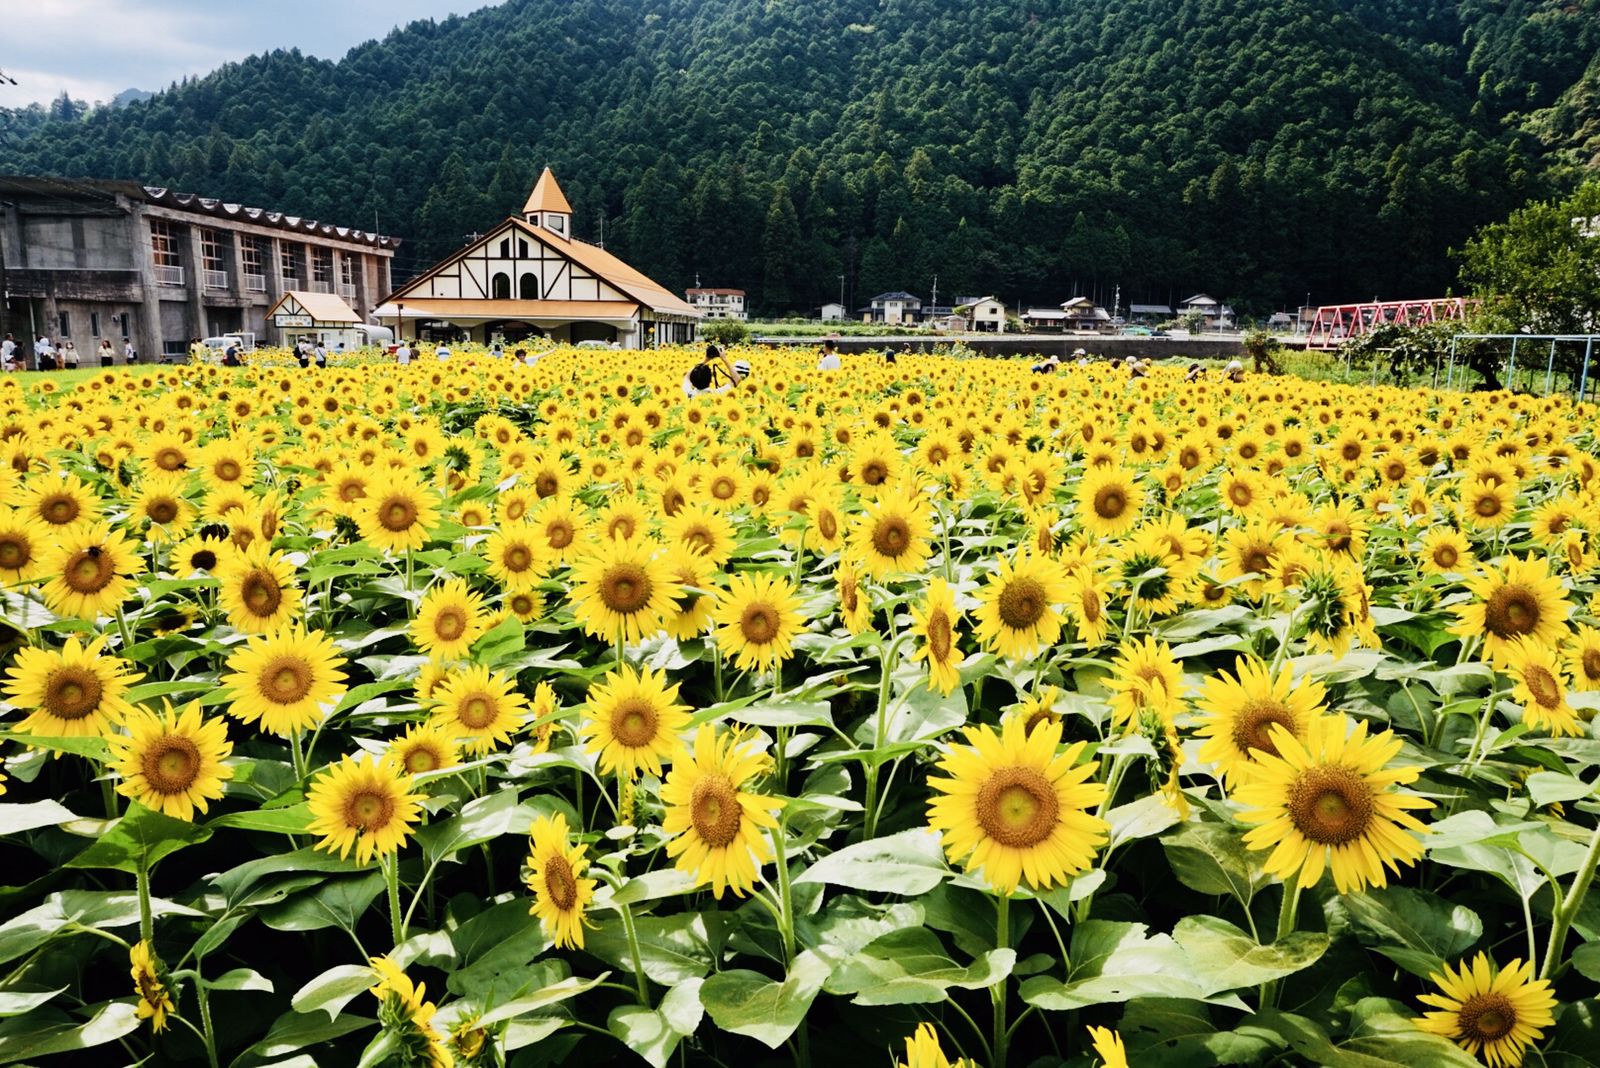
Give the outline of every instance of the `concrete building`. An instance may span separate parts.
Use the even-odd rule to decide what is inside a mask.
[[[956,298],[954,306],[956,312],[964,316],[973,330],[1000,333],[1004,332],[1006,324],[1006,309],[1004,303],[992,296],[967,296]]]
[[[842,321],[846,316],[847,309],[842,303],[831,302],[822,305],[820,309],[820,319],[824,321]]]
[[[110,339],[121,360],[121,338],[130,337],[145,362],[184,353],[191,338],[244,332],[275,344],[283,338],[265,314],[287,291],[300,289],[340,295],[365,322],[390,284],[390,265],[399,239],[134,182],[0,175],[0,332],[73,340],[81,352],[92,352],[101,339]]]
[[[543,336],[564,343],[596,342],[634,349],[686,343],[694,337],[702,312],[605,250],[572,237],[572,210],[550,169],[546,167],[518,216],[510,216],[470,243],[387,296],[375,313],[379,322],[420,339],[469,337],[484,344],[497,336],[511,342]]]
[[[686,297],[689,304],[699,310],[706,319],[725,319],[748,320],[745,291],[739,289],[721,288],[693,288],[686,291]]]

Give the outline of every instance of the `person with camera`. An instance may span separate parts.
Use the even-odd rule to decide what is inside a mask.
[[[682,383],[682,389],[686,397],[692,397],[707,393],[718,393],[725,392],[741,381],[749,372],[749,365],[743,361],[731,363],[719,347],[713,343],[707,345],[704,358],[687,372]]]

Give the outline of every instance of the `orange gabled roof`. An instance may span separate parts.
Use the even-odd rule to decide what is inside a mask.
[[[541,212],[572,214],[572,209],[559,186],[550,168],[546,166],[524,205],[523,215]]]

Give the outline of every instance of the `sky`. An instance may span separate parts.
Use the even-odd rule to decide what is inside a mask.
[[[6,11],[0,31],[0,69],[19,83],[15,87],[0,81],[0,108],[50,101],[65,90],[75,99],[104,102],[130,87],[154,92],[187,75],[204,74],[227,62],[279,48],[295,47],[317,57],[338,59],[356,44],[386,35],[393,28],[424,17],[438,19],[492,5],[493,0],[133,0],[3,0]]]

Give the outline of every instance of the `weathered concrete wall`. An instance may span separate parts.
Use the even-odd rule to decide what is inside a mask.
[[[1230,359],[1243,353],[1241,341],[1234,339],[1182,339],[1114,336],[1106,337],[1064,335],[1009,335],[1001,336],[964,335],[957,337],[845,337],[834,340],[841,353],[880,352],[887,348],[898,350],[909,341],[914,352],[932,352],[937,346],[958,343],[983,355],[1001,357],[1045,356],[1053,353],[1065,358],[1080,347],[1092,356],[1123,359],[1129,356],[1157,360],[1191,358]],[[769,338],[757,336],[754,343],[819,348],[822,338]]]

